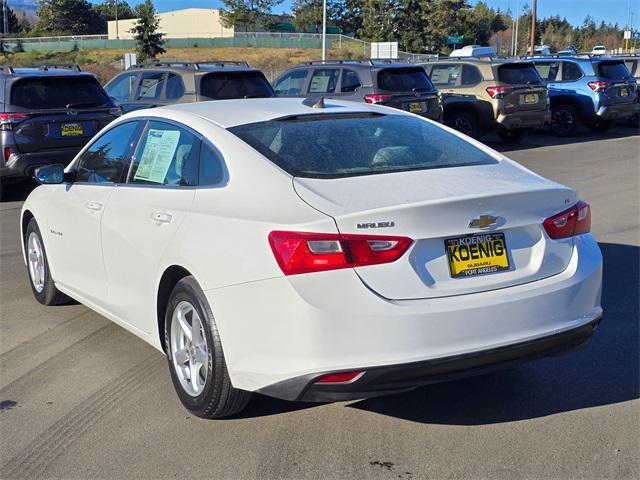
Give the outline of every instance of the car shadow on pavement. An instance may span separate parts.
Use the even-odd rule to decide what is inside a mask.
[[[359,401],[347,405],[350,407],[422,423],[464,425],[474,425],[498,423],[541,417],[563,412],[630,401],[639,397],[640,382],[639,353],[639,309],[638,305],[640,248],[635,246],[603,243],[599,245],[604,256],[603,321],[595,333],[591,344],[583,350],[560,357],[541,360],[515,368],[487,375],[423,387],[408,393]]]

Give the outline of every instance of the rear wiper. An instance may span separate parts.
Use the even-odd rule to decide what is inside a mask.
[[[94,102],[87,102],[83,103],[71,103],[66,105],[65,108],[69,109],[70,108],[94,107],[99,105]]]
[[[429,87],[417,87],[412,89],[412,92],[428,91],[433,90]]]
[[[244,99],[259,98],[270,98],[271,96],[272,95],[262,94],[248,94],[243,97]]]

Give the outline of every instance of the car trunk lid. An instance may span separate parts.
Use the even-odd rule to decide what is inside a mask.
[[[494,96],[488,88],[488,93],[495,98],[502,98],[503,104],[501,110],[505,113],[512,113],[520,111],[543,110],[547,109],[547,88],[543,83],[533,64],[524,62],[518,63],[510,63],[502,65],[497,68],[498,78],[503,87],[495,91],[499,94]]]

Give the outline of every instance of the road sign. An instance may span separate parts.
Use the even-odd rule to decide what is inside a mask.
[[[630,39],[632,34],[633,33],[629,30],[625,30],[624,32],[623,39]]]
[[[464,38],[464,35],[457,35],[453,36],[449,35],[451,36],[447,36],[447,44],[452,45],[457,45],[462,43]]]
[[[632,38],[636,40],[640,39],[640,31],[636,31],[632,32]]]

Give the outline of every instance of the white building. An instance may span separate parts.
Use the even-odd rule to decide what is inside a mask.
[[[160,24],[159,31],[165,34],[165,38],[209,38],[230,37],[234,37],[234,29],[224,27],[221,18],[221,9],[190,8],[188,9],[176,10],[159,14]],[[130,20],[108,21],[108,39],[132,39],[131,30],[137,21],[135,18]]]

